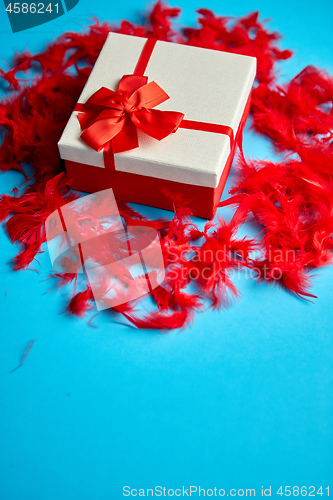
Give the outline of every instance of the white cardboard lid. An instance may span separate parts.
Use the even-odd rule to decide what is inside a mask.
[[[154,81],[171,97],[155,108],[157,109],[183,112],[186,120],[190,120],[230,126],[236,134],[256,74],[256,58],[241,55],[167,42],[157,41],[149,61],[145,73],[149,80]],[[214,188],[218,185],[230,151],[230,138],[222,134],[178,128],[177,132],[159,142],[138,130],[140,148],[115,155],[115,170],[179,182]],[[83,104],[95,91],[104,86],[116,91],[120,78],[124,75],[133,73],[147,39],[110,32],[78,101]],[[61,157],[68,160],[104,168],[103,152],[98,153],[92,149],[80,138],[81,130],[77,116],[78,112],[73,112],[58,143]]]

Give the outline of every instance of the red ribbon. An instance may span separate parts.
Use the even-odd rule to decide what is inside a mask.
[[[177,130],[184,116],[184,113],[151,109],[170,98],[155,82],[148,83],[148,78],[144,76],[126,75],[121,78],[117,92],[104,87],[95,92],[80,109],[78,117],[83,132],[80,137],[92,148],[97,151],[102,151],[111,140],[113,153],[118,153],[139,147],[137,129],[160,141]]]
[[[120,81],[117,93],[105,87],[101,88],[91,96],[85,104],[78,103],[73,110],[79,111],[78,118],[83,132],[80,137],[91,147],[97,151],[103,150],[105,167],[114,170],[114,154],[138,147],[137,128],[154,138],[160,140],[166,137],[179,128],[183,128],[221,134],[229,136],[231,150],[234,143],[234,134],[231,127],[217,124],[186,120],[183,119],[184,113],[151,109],[170,98],[155,82],[147,83],[148,78],[143,76],[157,40],[149,37],[144,46],[133,75],[124,75]]]

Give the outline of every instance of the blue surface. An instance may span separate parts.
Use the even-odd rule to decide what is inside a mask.
[[[272,487],[272,497],[281,498],[276,492],[280,486],[330,486],[333,495],[333,391],[332,289],[333,271],[331,267],[317,271],[312,292],[320,297],[313,304],[299,300],[278,289],[259,284],[241,275],[234,279],[243,295],[232,307],[219,313],[208,312],[196,315],[193,326],[183,332],[161,333],[135,330],[111,321],[106,313],[93,320],[99,328],[90,328],[85,321],[60,314],[66,297],[47,291],[51,284],[46,278],[51,267],[47,252],[39,256],[39,274],[33,271],[12,272],[8,263],[16,252],[2,231],[0,237],[0,394],[0,500],[116,500],[124,498],[122,488],[186,487],[223,488],[230,497],[230,488],[256,488],[256,497],[261,496],[261,487]],[[332,1],[315,3],[282,0],[273,4],[263,0],[225,3],[209,0],[204,3],[183,0],[177,4],[184,8],[182,23],[195,23],[195,8],[206,6],[219,14],[240,15],[256,9],[271,19],[270,26],[284,34],[281,47],[297,49],[294,59],[282,65],[281,81],[292,76],[309,63],[332,71]],[[0,8],[2,58],[9,60],[14,50],[39,49],[48,41],[65,30],[79,30],[94,15],[117,23],[122,18],[136,20],[136,13],[147,7],[130,0],[118,4],[80,0],[79,4],[68,14],[45,25],[12,35],[4,10]],[[248,155],[263,158],[273,156],[268,143],[247,131],[244,149]],[[8,192],[21,178],[17,172],[0,175],[1,192]],[[9,374],[19,363],[28,343],[36,339],[23,367]],[[161,211],[146,209],[152,215]],[[252,232],[249,225],[243,232]]]

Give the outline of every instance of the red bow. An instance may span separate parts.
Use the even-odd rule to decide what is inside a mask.
[[[112,140],[113,153],[117,153],[133,149],[139,146],[138,141],[137,128],[154,138],[160,140],[177,130],[185,114],[177,112],[151,109],[170,98],[155,82],[147,83],[148,78],[144,76],[126,75],[121,78],[117,93],[105,87],[101,88],[90,97],[83,106],[82,112],[78,116],[82,131],[81,138],[96,151],[100,151]]]

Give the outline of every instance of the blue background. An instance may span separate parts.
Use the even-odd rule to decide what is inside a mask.
[[[204,488],[256,488],[256,496],[260,496],[262,486],[271,487],[273,498],[279,486],[330,486],[333,495],[333,411],[332,266],[315,272],[313,291],[318,297],[314,304],[297,299],[278,289],[257,283],[241,275],[234,280],[243,297],[227,310],[197,314],[193,326],[182,332],[161,333],[153,331],[138,331],[116,323],[105,313],[94,319],[95,329],[85,321],[60,314],[67,299],[59,293],[45,293],[53,283],[45,280],[51,267],[47,253],[39,255],[39,274],[33,271],[12,272],[9,263],[17,250],[1,230],[0,237],[0,500],[92,500],[121,499],[123,486],[134,488],[178,488],[194,485]],[[221,15],[241,15],[259,9],[263,18],[271,18],[269,26],[285,35],[280,47],[295,49],[295,58],[282,64],[280,81],[286,81],[309,63],[332,71],[332,31],[333,3],[327,0],[320,2],[282,0],[271,3],[266,0],[229,2],[182,0],[176,4],[184,9],[180,23],[195,25],[195,9],[206,6]],[[116,22],[123,18],[135,21],[148,5],[130,0],[119,2],[81,0],[71,12],[45,25],[20,33],[12,34],[4,8],[0,8],[1,57],[8,62],[15,50],[39,50],[50,40],[66,30],[80,30],[94,14],[101,19]],[[244,149],[250,157],[273,158],[269,142],[246,131]],[[0,175],[1,192],[7,192],[22,179],[18,172]],[[36,339],[23,367],[9,374],[19,363],[28,343]],[[170,214],[158,210],[144,209],[150,215]],[[253,228],[246,225],[241,232],[252,234]]]

